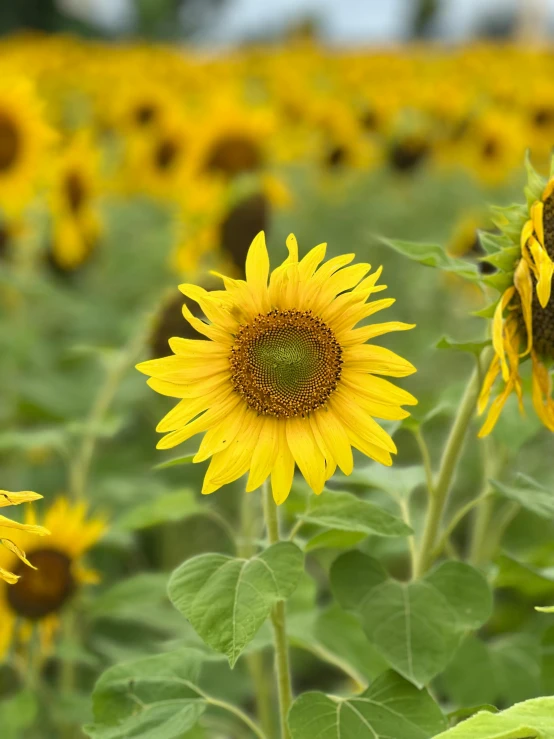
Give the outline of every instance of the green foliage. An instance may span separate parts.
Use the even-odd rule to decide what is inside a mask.
[[[185,616],[202,639],[215,650],[226,655],[232,667],[241,653],[267,618],[274,603],[287,598],[295,591],[303,569],[303,557],[301,552],[293,543],[281,542],[270,547],[259,555],[247,560],[216,554],[201,555],[187,561],[173,573],[168,588],[170,598],[178,610]]]
[[[197,686],[201,665],[201,655],[190,650],[178,650],[167,654],[158,655],[115,666],[106,671],[97,682],[93,694],[94,724],[85,727],[86,734],[93,739],[130,739],[134,737],[144,739],[177,739],[194,726],[206,708],[206,703]]]
[[[439,708],[425,690],[419,690],[395,673],[387,672],[380,677],[362,694],[346,698],[340,698],[316,692],[305,693],[294,702],[289,717],[289,725],[293,739],[382,739],[399,736],[403,739],[430,739],[443,729],[446,722]]]
[[[539,698],[514,705],[510,708],[498,714],[494,714],[487,711],[481,711],[471,718],[436,736],[435,739],[550,739],[554,734],[554,698]]]
[[[300,516],[301,520],[331,529],[362,533],[367,536],[372,534],[382,536],[405,536],[411,534],[411,529],[399,518],[376,506],[349,493],[325,491],[322,495],[317,497],[312,496],[305,513]]]
[[[331,583],[335,597],[344,608],[355,611],[370,642],[391,667],[419,687],[425,685],[447,666],[459,643],[460,636],[465,630],[481,626],[491,616],[492,598],[486,581],[478,571],[465,563],[447,562],[440,565],[422,580],[404,583],[389,579],[380,562],[358,552],[351,552],[338,557],[331,570]]]
[[[423,243],[407,241],[396,239],[382,239],[383,243],[390,247],[404,256],[423,265],[438,268],[444,271],[453,273],[463,278],[472,282],[478,282],[481,278],[476,265],[466,260],[450,256],[443,247],[437,244]]]

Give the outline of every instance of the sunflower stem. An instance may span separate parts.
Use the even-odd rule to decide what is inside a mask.
[[[88,417],[84,434],[74,462],[69,472],[71,490],[76,500],[81,500],[85,495],[89,472],[98,437],[98,427],[107,413],[112,403],[125,374],[141,353],[147,334],[146,328],[142,325],[140,330],[137,334],[133,335],[128,343],[122,350],[107,372],[105,379],[97,394]]]
[[[423,534],[413,574],[416,578],[424,574],[432,565],[436,546],[441,527],[444,512],[453,480],[462,451],[467,432],[475,411],[480,385],[478,368],[474,369],[463,396],[444,448],[435,485],[429,491],[429,501]]]
[[[288,643],[286,628],[286,614],[285,601],[279,600],[273,608],[271,615],[274,636],[275,668],[277,680],[282,739],[290,739],[287,719],[292,700],[292,689]],[[265,519],[269,544],[274,544],[280,541],[280,536],[278,510],[267,482],[263,485]]]
[[[269,738],[273,739],[274,733],[273,711],[271,686],[269,682],[263,652],[258,651],[247,655],[246,661],[255,696],[256,706],[256,714],[265,735]],[[259,522],[257,514],[259,514],[259,498],[244,494],[242,498],[241,507],[241,531],[237,546],[237,555],[242,558],[250,558],[255,554],[254,538],[255,528]]]

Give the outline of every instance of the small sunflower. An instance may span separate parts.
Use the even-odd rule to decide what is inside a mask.
[[[247,491],[257,489],[270,475],[274,499],[280,504],[288,497],[296,464],[314,492],[320,493],[337,466],[348,476],[353,470],[352,447],[388,466],[396,444],[374,419],[399,420],[410,415],[401,406],[417,403],[412,395],[379,376],[404,377],[416,370],[410,363],[388,349],[365,342],[387,332],[410,329],[414,326],[394,321],[354,328],[359,322],[392,305],[394,298],[367,302],[369,296],[386,288],[376,284],[382,268],[370,274],[370,264],[351,264],[354,254],[335,257],[324,263],[326,244],[317,245],[299,262],[297,241],[292,234],[287,240],[289,257],[271,273],[263,231],[253,240],[246,259],[246,281],[223,277],[225,289],[210,292],[191,284],[180,285],[181,293],[197,302],[210,322],[196,318],[184,304],[183,313],[192,326],[210,341],[174,338],[169,342],[174,356],[142,362],[137,369],[150,376],[148,384],[160,394],[182,399],[160,422],[156,430],[167,433],[158,444],[159,449],[170,449],[199,433],[205,432],[194,462],[211,458],[202,491],[205,495],[249,472]]]
[[[18,214],[34,195],[53,136],[53,132],[45,122],[41,102],[26,78],[6,74],[0,82],[0,207],[10,216]]]
[[[0,508],[35,501],[42,498],[41,495],[31,491],[11,492],[0,490]],[[41,536],[48,535],[50,532],[46,528],[29,523],[21,523],[12,520],[4,516],[0,516],[0,528],[11,528],[18,531]],[[26,557],[25,552],[12,541],[10,539],[0,538],[0,542],[5,548],[28,566],[33,567]],[[0,579],[11,585],[18,582],[20,576],[0,566]],[[6,553],[0,551],[0,560]]]
[[[551,396],[552,380],[549,367],[554,356],[554,304],[551,298],[552,279],[554,272],[554,175],[546,183],[527,162],[529,178],[526,190],[527,206],[512,206],[507,209],[497,209],[498,217],[495,221],[500,229],[500,234],[486,237],[483,243],[488,247],[489,255],[485,258],[501,271],[490,278],[490,284],[500,289],[502,294],[494,309],[492,340],[495,353],[483,383],[479,401],[479,412],[483,413],[489,402],[492,390],[498,380],[501,384],[501,391],[491,405],[480,435],[485,436],[493,429],[508,398],[513,392],[517,395],[521,408],[523,395],[520,364],[529,358],[532,362],[532,397],[535,410],[544,425],[554,432],[554,401]]]
[[[58,498],[45,513],[43,523],[51,534],[46,544],[39,544],[31,534],[37,529],[46,532],[43,528],[36,525],[36,517],[33,511],[28,511],[17,540],[17,547],[26,551],[29,562],[34,569],[28,570],[21,566],[12,550],[8,551],[0,550],[0,567],[14,570],[17,580],[13,585],[5,586],[0,595],[0,651],[5,651],[15,635],[16,623],[20,622],[23,629],[21,636],[25,637],[33,626],[38,626],[43,648],[47,649],[59,622],[59,613],[81,584],[97,581],[96,573],[83,567],[81,560],[83,554],[93,546],[103,533],[105,527],[104,522],[98,519],[86,520],[86,506],[82,504],[71,504],[66,498]]]
[[[102,226],[98,204],[100,189],[100,160],[99,152],[90,134],[85,131],[77,135],[60,155],[51,185],[50,202],[51,206],[52,226],[51,243],[49,257],[54,266],[64,272],[73,271],[83,265],[95,250],[102,233]]]

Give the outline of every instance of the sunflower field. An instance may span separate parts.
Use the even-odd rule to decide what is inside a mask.
[[[0,525],[0,739],[554,739],[554,475],[553,471],[554,249],[554,54],[546,47],[484,43],[452,48],[421,44],[383,49],[332,50],[304,37],[215,54],[176,45],[98,42],[66,35],[21,34],[0,38],[0,505],[10,509]]]

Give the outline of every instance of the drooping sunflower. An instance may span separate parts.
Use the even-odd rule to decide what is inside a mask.
[[[0,654],[6,650],[14,637],[18,636],[23,640],[28,637],[34,626],[38,627],[42,648],[47,651],[58,624],[60,611],[82,584],[97,581],[97,573],[84,567],[81,561],[82,557],[99,539],[106,527],[101,519],[87,519],[86,504],[72,504],[64,497],[57,499],[45,513],[43,523],[51,534],[44,545],[30,535],[36,527],[36,516],[32,510],[27,511],[24,526],[31,528],[18,531],[17,546],[26,551],[29,562],[36,569],[28,570],[20,565],[12,551],[0,550],[0,567],[14,570],[18,579],[14,584],[0,589]],[[17,624],[21,625],[21,631],[16,631]]]
[[[0,82],[0,207],[9,216],[17,215],[33,196],[41,176],[50,145],[53,139],[53,133],[46,123],[41,103],[27,78],[7,73]]]
[[[102,225],[99,208],[100,182],[100,154],[89,131],[82,131],[71,141],[61,153],[56,165],[53,169],[50,197],[52,228],[49,258],[55,267],[64,272],[74,271],[86,262],[97,247],[102,234]]]
[[[551,297],[552,278],[554,273],[554,168],[547,182],[527,163],[529,177],[526,191],[527,205],[496,210],[497,216],[495,221],[500,230],[499,234],[482,236],[481,241],[489,253],[486,259],[500,270],[487,281],[502,292],[494,310],[492,336],[494,356],[484,380],[479,400],[478,411],[483,414],[488,405],[493,387],[500,382],[500,392],[490,405],[480,436],[485,436],[493,429],[509,396],[515,392],[522,407],[523,389],[520,366],[527,359],[531,359],[532,375],[532,401],[537,414],[544,425],[554,432],[554,401],[551,396],[552,380],[549,368],[554,354],[554,303]]]
[[[0,507],[5,507],[35,501],[42,498],[43,496],[32,491],[9,492],[4,490],[0,490]],[[41,536],[48,535],[49,531],[45,527],[36,525],[31,523],[21,523],[10,519],[4,516],[0,516],[0,528],[10,528],[20,532],[25,532],[30,535],[37,535]],[[1,538],[0,542],[10,553],[30,567],[34,567],[28,560],[23,549],[15,544],[11,539]],[[0,578],[10,585],[18,582],[20,576],[1,566],[0,565]],[[5,553],[0,551],[0,560]]]
[[[292,234],[287,238],[288,258],[271,273],[263,231],[253,240],[246,259],[246,281],[222,277],[225,289],[210,292],[191,284],[180,285],[181,292],[198,303],[210,323],[195,317],[184,304],[183,315],[209,341],[174,338],[169,342],[174,356],[142,362],[137,369],[150,376],[148,383],[155,391],[181,400],[161,421],[156,430],[166,433],[157,448],[170,449],[199,433],[205,432],[194,462],[211,458],[202,491],[205,495],[249,472],[247,491],[257,489],[270,475],[274,499],[279,505],[289,496],[296,464],[313,491],[319,494],[338,466],[347,476],[353,469],[352,447],[388,466],[396,444],[373,418],[396,420],[410,415],[401,406],[417,403],[413,396],[380,376],[404,377],[416,370],[410,363],[388,349],[365,342],[387,332],[410,329],[414,326],[396,321],[356,327],[360,321],[393,304],[394,298],[367,302],[369,296],[386,288],[377,284],[382,268],[370,273],[370,264],[351,264],[354,254],[337,256],[324,263],[326,244],[317,245],[299,262],[296,238]]]

